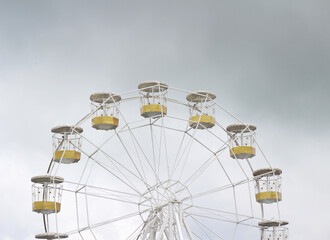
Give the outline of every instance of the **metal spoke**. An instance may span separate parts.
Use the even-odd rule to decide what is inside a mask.
[[[119,94],[109,94],[109,98],[96,102],[92,102],[92,110],[76,123],[71,131],[72,137],[63,137],[62,143],[60,137],[54,135],[53,151],[72,149],[79,153],[79,159],[84,157],[71,174],[60,185],[63,192],[75,200],[76,226],[66,234],[75,234],[82,239],[87,238],[97,239],[102,229],[96,229],[107,224],[116,228],[118,221],[133,227],[120,235],[127,240],[214,240],[222,240],[229,235],[233,239],[239,235],[241,230],[249,227],[245,239],[249,236],[251,227],[259,228],[256,222],[264,220],[263,202],[260,204],[261,213],[255,214],[255,204],[253,191],[255,178],[250,173],[254,171],[253,166],[270,166],[269,162],[254,136],[243,140],[259,149],[261,157],[255,160],[245,159],[233,153],[233,146],[238,135],[228,131],[222,124],[228,120],[238,123],[244,124],[223,107],[214,101],[215,95],[205,91],[192,92],[170,87],[157,82],[154,88],[145,83],[139,85],[139,89]],[[70,157],[64,158],[64,153],[60,160],[53,158],[50,163],[47,173],[53,175],[67,173],[63,163],[70,163]],[[43,218],[45,231],[49,233],[49,226],[58,233],[62,228],[56,213],[53,218],[44,213]],[[100,130],[112,130],[100,134],[104,139],[94,144],[94,136],[102,131],[86,131],[75,134],[75,129],[84,127],[88,120],[93,120],[93,127]],[[116,208],[108,216],[105,210],[103,214],[110,220],[102,221],[102,215],[95,212],[96,204],[103,201]],[[123,111],[138,101],[141,105],[143,112],[131,121],[132,116]],[[95,126],[95,118],[100,116],[102,110],[102,115],[116,120],[114,124]],[[168,90],[186,97],[181,100],[167,97]],[[225,233],[216,226],[227,225],[233,228],[230,233]],[[276,200],[279,219],[280,218],[279,199]],[[221,112],[220,117],[216,120],[215,110]],[[242,198],[242,194],[249,194],[249,199]],[[242,210],[240,204],[243,200],[246,204]],[[230,205],[223,206],[219,203],[225,204],[229,201]],[[227,157],[235,158],[227,162]],[[119,109],[124,103],[126,108]],[[232,151],[229,157],[227,149]],[[95,134],[91,138],[88,134]]]
[[[86,227],[79,228],[76,230],[71,231],[66,233],[66,234],[70,235],[87,230],[90,228],[95,228],[103,226],[109,224],[124,220],[134,217],[138,216],[143,213],[138,212],[134,212],[134,213],[129,214],[119,217],[118,217],[108,220],[97,223]],[[146,209],[145,212],[147,211]]]

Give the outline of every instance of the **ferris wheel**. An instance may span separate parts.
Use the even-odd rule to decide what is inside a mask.
[[[256,125],[243,123],[215,101],[216,94],[206,91],[191,92],[171,87],[162,82],[152,81],[139,84],[136,90],[118,94],[107,92],[94,93],[90,97],[91,110],[74,125],[63,125],[52,128],[53,155],[45,174],[32,177],[32,210],[42,216],[43,233],[35,235],[37,239],[103,239],[144,240],[247,239],[288,240],[288,222],[281,218],[280,205],[282,198],[281,169],[272,167],[256,140]]]

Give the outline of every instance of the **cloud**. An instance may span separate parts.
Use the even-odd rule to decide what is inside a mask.
[[[30,177],[45,172],[52,153],[50,127],[64,123],[74,123],[89,111],[89,94],[98,91],[124,92],[136,88],[139,82],[147,80],[159,80],[167,82],[171,86],[193,91],[200,89],[211,90],[217,94],[217,102],[244,121],[258,125],[257,138],[273,166],[283,168],[284,201],[281,205],[282,215],[290,220],[290,234],[293,238],[306,237],[327,238],[330,232],[324,230],[326,219],[323,213],[328,211],[326,204],[313,205],[313,202],[329,198],[329,192],[324,186],[330,182],[326,177],[329,164],[324,154],[328,146],[329,129],[326,123],[330,115],[329,107],[330,71],[328,65],[330,58],[329,5],[328,1],[283,2],[245,1],[185,1],[178,3],[143,1],[135,2],[131,1],[56,1],[48,2],[35,0],[28,3],[17,1],[1,1],[0,6],[0,80],[1,154],[0,169],[4,169],[0,189],[5,195],[0,200],[3,207],[0,231],[3,238],[23,239],[27,236],[33,236],[43,230],[40,216],[31,213]],[[319,224],[306,229],[305,218],[311,219]],[[223,116],[219,111],[216,116],[220,120]]]

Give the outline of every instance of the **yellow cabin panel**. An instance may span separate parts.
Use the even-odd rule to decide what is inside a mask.
[[[153,117],[158,116],[159,118],[162,114],[162,112],[164,116],[165,115],[167,114],[167,107],[163,105],[159,104],[147,104],[149,105],[144,105],[141,109],[141,114],[142,116],[147,118],[148,117]]]
[[[276,199],[278,198],[278,201],[280,201],[282,200],[282,193],[274,191],[269,191],[265,192],[261,192],[256,194],[256,201],[260,203],[272,203],[277,201]]]
[[[251,158],[255,156],[256,155],[256,151],[254,147],[248,146],[240,146],[238,147],[234,147],[230,149],[230,156],[235,159],[235,157],[236,155],[236,158],[241,159]]]
[[[52,201],[37,201],[33,203],[33,211],[40,213],[47,214],[58,212],[60,212],[61,208],[61,203],[56,202],[56,204]],[[56,209],[55,207],[56,205]]]
[[[61,162],[60,161],[62,157],[62,163],[67,163],[65,164],[77,162],[79,161],[81,157],[81,153],[73,150],[64,150],[66,151],[60,150],[62,151],[56,151],[55,153],[55,157],[54,161],[59,162]]]
[[[212,128],[215,124],[215,118],[209,115],[199,115],[191,117],[189,123],[190,127],[195,128],[196,128],[196,126],[199,129]],[[198,127],[197,126],[198,122],[200,122],[199,123]]]
[[[92,120],[92,124],[93,128],[97,129],[98,130],[112,130],[118,127],[119,123],[119,119],[115,117],[111,116],[97,116],[99,117],[94,117]]]

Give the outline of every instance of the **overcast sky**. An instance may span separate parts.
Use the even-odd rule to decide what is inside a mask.
[[[248,1],[108,1],[34,0],[26,1],[0,0],[0,108],[1,124],[0,144],[1,193],[0,204],[0,239],[31,239],[40,229],[40,223],[31,222],[32,217],[30,192],[30,177],[45,172],[51,155],[51,128],[57,124],[77,122],[88,110],[89,94],[98,91],[109,91],[122,92],[135,89],[139,82],[150,80],[163,81],[174,87],[190,90],[206,89],[216,93],[218,102],[244,121],[258,125],[258,139],[273,166],[282,168],[284,195],[281,207],[290,222],[290,239],[330,239],[330,232],[328,224],[330,189],[330,161],[327,151],[329,147],[330,87],[330,0],[281,1],[252,0]]]

